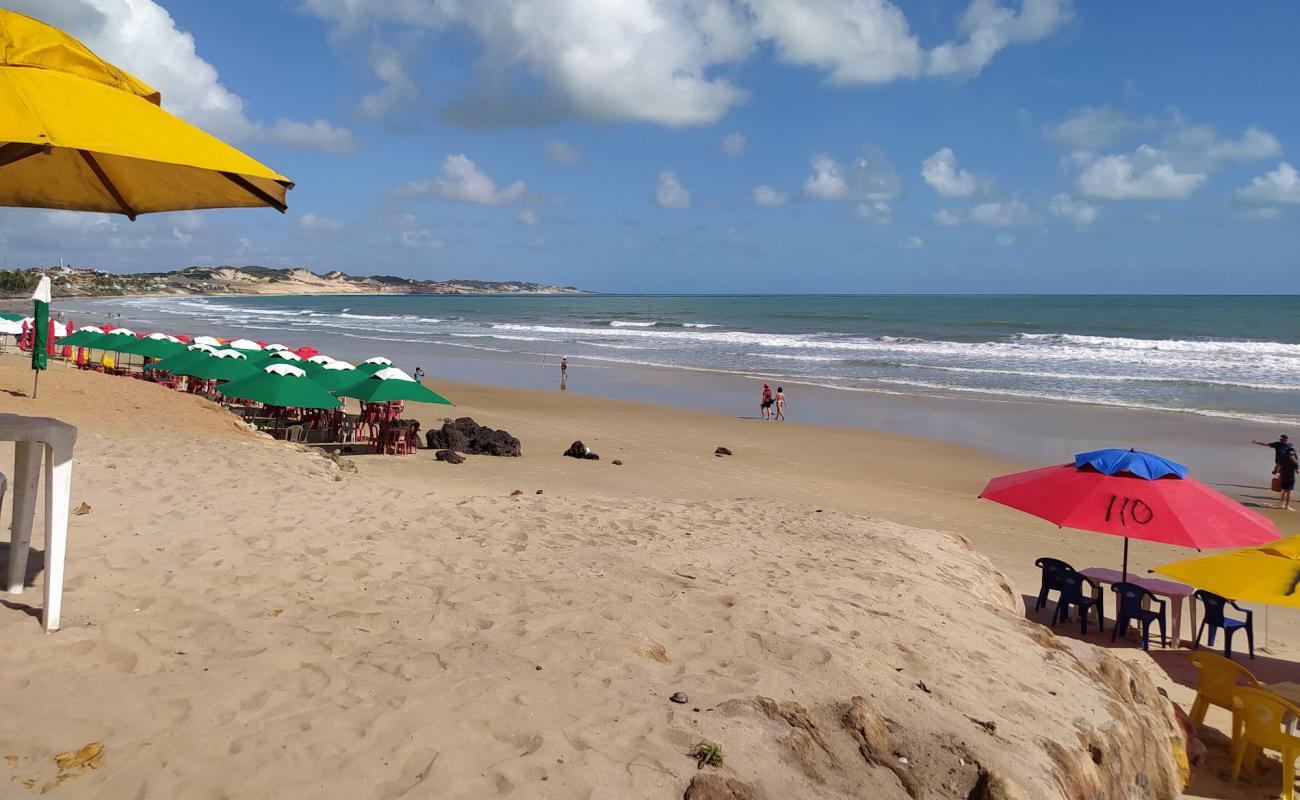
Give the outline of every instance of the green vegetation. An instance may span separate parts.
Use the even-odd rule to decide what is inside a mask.
[[[686,754],[697,761],[697,769],[701,769],[706,766],[719,767],[723,764],[724,756],[721,744],[706,740],[698,743]]]

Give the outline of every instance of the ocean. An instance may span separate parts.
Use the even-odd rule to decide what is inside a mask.
[[[79,323],[99,320],[110,309],[123,315],[122,323],[142,329],[235,336],[312,345],[345,357],[382,354],[403,360],[441,353],[529,363],[553,362],[566,355],[573,367],[629,365],[724,373],[775,382],[816,385],[845,391],[1081,403],[1164,410],[1287,424],[1300,423],[1300,296],[847,296],[843,295],[627,296],[395,296],[299,297],[150,297],[60,301],[60,306]]]

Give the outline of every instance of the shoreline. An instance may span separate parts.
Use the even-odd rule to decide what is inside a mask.
[[[1232,415],[1065,400],[933,394],[867,387],[851,388],[815,384],[801,378],[692,367],[669,367],[571,357],[567,392],[617,400],[647,401],[685,411],[705,411],[744,418],[757,415],[758,395],[762,381],[780,382],[797,389],[788,412],[795,421],[829,427],[850,427],[903,434],[974,447],[1013,463],[1031,465],[1065,462],[1076,453],[1105,446],[1146,448],[1187,464],[1202,479],[1231,483],[1261,471],[1265,462],[1248,444],[1253,439],[1275,435],[1287,422],[1254,420]],[[292,331],[287,345],[311,345],[326,353],[355,362],[374,355],[384,355],[409,373],[422,366],[429,380],[511,388],[559,390],[558,353],[531,358],[451,344],[397,341],[383,337]],[[287,333],[282,327],[248,324],[226,326],[216,334],[270,340]],[[119,322],[133,324],[128,307]]]

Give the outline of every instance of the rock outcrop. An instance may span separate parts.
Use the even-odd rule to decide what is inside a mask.
[[[600,456],[596,453],[592,451],[580,440],[576,440],[570,446],[562,455],[576,459],[599,460]]]
[[[445,462],[455,465],[464,463],[465,457],[453,450],[445,450],[440,450],[435,453],[435,460]]]
[[[480,425],[471,418],[463,417],[444,424],[441,429],[432,429],[426,432],[426,446],[430,449],[455,451],[466,454],[517,457],[521,455],[521,446],[519,440],[504,430],[498,430]]]

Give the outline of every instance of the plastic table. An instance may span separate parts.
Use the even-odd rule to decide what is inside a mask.
[[[45,539],[44,566],[43,628],[48,633],[59,628],[69,509],[73,452],[77,435],[76,427],[55,419],[0,413],[0,441],[15,442],[15,458],[12,478],[12,515],[9,563],[6,586],[9,593],[20,594],[23,590],[43,458],[45,483],[44,506]]]
[[[1158,596],[1169,598],[1171,609],[1171,640],[1173,648],[1178,648],[1181,643],[1180,633],[1181,629],[1182,605],[1185,598],[1190,609],[1191,625],[1191,634],[1195,635],[1198,621],[1196,603],[1192,596],[1195,588],[1175,581],[1139,577],[1129,572],[1128,582],[1143,588]],[[1081,574],[1099,583],[1110,584],[1121,582],[1124,577],[1121,571],[1108,568],[1099,568],[1095,567],[1081,570]]]

